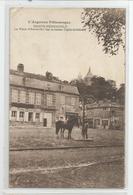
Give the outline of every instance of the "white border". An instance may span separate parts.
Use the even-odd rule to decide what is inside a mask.
[[[133,103],[132,104],[133,97],[132,86],[131,84],[133,81],[132,77],[133,73],[133,67],[131,66],[133,53],[133,25],[130,19],[132,17],[133,19],[133,2],[121,1],[61,1],[19,1],[21,0],[14,1],[9,1],[3,2],[5,1],[0,1],[0,52],[0,88],[2,92],[2,96],[0,96],[0,156],[0,187],[7,190],[4,190],[5,193],[17,194],[16,195],[27,193],[26,194],[42,194],[46,193],[49,194],[80,194],[90,194],[97,195],[95,194],[104,195],[123,195],[127,194],[129,195],[133,195],[133,173],[132,175],[133,169],[132,170],[133,162],[133,156],[132,152],[133,144],[133,126],[131,122]],[[7,14],[7,8],[16,6],[17,7],[25,6],[28,7],[67,7],[100,7],[116,7],[127,8],[127,10],[129,5],[129,17],[126,22],[129,23],[129,32],[129,36],[127,36],[127,47],[129,38],[129,50],[127,49],[128,54],[127,57],[127,65],[129,61],[130,68],[126,67],[127,71],[126,78],[127,87],[126,94],[126,101],[127,105],[126,112],[127,113],[126,118],[126,125],[127,123],[126,131],[129,133],[126,133],[126,145],[127,143],[126,151],[127,157],[126,155],[126,160],[128,163],[128,170],[125,174],[128,176],[127,181],[127,186],[129,187],[122,190],[114,189],[77,189],[79,190],[71,189],[34,189],[8,189],[7,182],[8,184],[8,123],[8,93],[9,89],[8,84],[9,61],[8,56],[9,56],[8,52],[9,46],[8,48],[9,43],[8,38],[9,40],[9,32],[5,30],[5,22],[6,24],[6,29],[9,29],[8,24],[8,18],[6,18]],[[6,36],[7,40],[4,40]],[[6,57],[4,60],[4,55]]]
[[[1,44],[0,49],[0,89],[1,93],[0,98],[0,171],[1,175],[0,182],[0,195],[1,193],[1,188],[3,188],[4,184],[4,166],[3,166],[5,162],[4,161],[4,146],[5,146],[4,142],[5,138],[4,129],[4,119],[5,119],[4,115],[5,111],[4,106],[4,64],[5,48],[5,27],[4,6],[4,2],[0,2],[0,40]]]
[[[133,101],[132,103],[133,97],[133,88],[132,90],[133,82],[133,20],[132,22],[133,14],[133,3],[131,0],[129,3],[129,12],[130,16],[129,21],[129,54],[129,69],[128,90],[128,132],[129,130],[128,137],[128,195],[132,195],[133,193],[133,139],[132,141],[133,135],[133,125],[132,121],[133,111]]]

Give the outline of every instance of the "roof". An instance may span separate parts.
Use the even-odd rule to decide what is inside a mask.
[[[79,94],[77,87],[66,83],[64,85],[63,81],[49,80],[43,75],[35,74],[26,72],[20,73],[18,71],[11,69],[10,72],[10,84],[23,87],[29,87],[42,90],[47,90],[56,92],[69,93],[76,95],[80,95]]]
[[[92,78],[93,76],[93,74],[91,72],[91,68],[89,66],[89,69],[85,77],[86,78]]]
[[[99,108],[110,108],[108,107],[112,108],[111,107],[115,108],[113,107],[118,108],[124,108],[124,106],[119,104],[120,103],[114,102],[112,102],[108,100],[106,101],[102,101],[96,102],[92,104],[88,104],[87,107],[88,109]]]

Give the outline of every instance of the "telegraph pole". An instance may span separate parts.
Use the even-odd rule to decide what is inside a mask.
[[[82,120],[82,133],[84,131],[84,127],[85,119],[85,98],[83,98],[82,102],[83,106],[83,110],[82,115],[83,119]]]
[[[90,96],[86,96],[82,97],[82,107],[83,105],[82,109],[83,107],[82,114],[82,134],[84,132],[85,122],[85,115],[86,105],[89,104],[93,103],[97,100],[91,95]]]

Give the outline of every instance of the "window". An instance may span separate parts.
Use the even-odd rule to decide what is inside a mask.
[[[51,85],[48,83],[47,86],[48,90],[50,90]]]
[[[24,112],[20,111],[19,116],[20,118],[24,118]]]
[[[18,102],[18,90],[14,89],[12,89],[11,94],[11,101],[14,102]]]
[[[73,107],[76,103],[76,99],[75,98],[71,98],[71,105],[73,105]]]
[[[20,91],[19,100],[20,103],[26,103],[26,91],[22,91],[24,90]]]
[[[100,119],[95,119],[94,123],[95,121],[95,125],[100,125]]]
[[[111,108],[105,107],[104,106],[103,110],[109,111],[110,109]]]
[[[75,100],[75,105],[79,105],[79,98],[76,97]]]
[[[71,105],[71,99],[68,95],[66,98],[66,105]]]
[[[28,121],[31,122],[33,121],[33,112],[29,112],[28,115]]]
[[[16,117],[17,115],[17,111],[12,111],[11,114],[12,117]]]
[[[40,93],[36,93],[36,103],[35,101],[36,105],[41,105],[41,94]]]
[[[40,113],[36,113],[35,118],[38,119],[40,118]]]
[[[104,126],[108,125],[108,120],[102,120],[102,125]]]
[[[111,113],[113,117],[116,113],[113,109],[111,112]]]
[[[59,89],[60,91],[63,90],[64,86],[63,88],[63,85],[59,85]]]
[[[53,95],[47,94],[47,106],[52,106],[53,104]]]
[[[63,105],[65,105],[65,96],[61,95],[60,98],[60,103]]]
[[[31,92],[29,92],[29,98],[28,103],[30,104],[34,104],[35,102],[35,93]]]

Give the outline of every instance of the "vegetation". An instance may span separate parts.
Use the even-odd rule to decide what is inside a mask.
[[[111,80],[105,80],[105,78],[99,76],[93,76],[91,79],[91,85],[87,85],[87,84],[84,79],[74,79],[70,82],[69,82],[66,80],[62,81],[58,79],[60,78],[53,76],[53,74],[52,73],[47,71],[46,74],[46,78],[49,80],[58,81],[59,83],[66,84],[70,84],[76,86],[77,86],[80,96],[80,101],[83,101],[85,105],[87,103],[92,103],[95,101],[103,100],[107,99],[113,102],[113,101],[115,102],[116,101],[124,105],[125,101],[125,85],[123,84],[122,83],[119,89],[116,88],[115,81]]]
[[[126,14],[125,9],[115,8],[86,8],[82,13],[81,19],[84,26],[85,27],[92,33],[96,36],[97,39],[99,44],[102,44],[104,53],[108,54],[115,55],[117,54],[119,49],[122,45],[123,49],[125,49],[125,25],[126,21],[125,12]]]
[[[80,95],[80,99],[82,102],[83,98],[85,102],[89,98],[91,99],[93,96],[94,100],[100,101],[98,100],[103,100],[107,99],[113,101],[117,101],[121,104],[124,104],[125,88],[124,84],[121,84],[120,88],[118,90],[114,84],[116,82],[111,82],[102,77],[98,77],[94,76],[91,80],[91,85],[87,85],[83,79],[80,80],[76,79],[73,80],[69,83],[74,85],[78,88]]]

